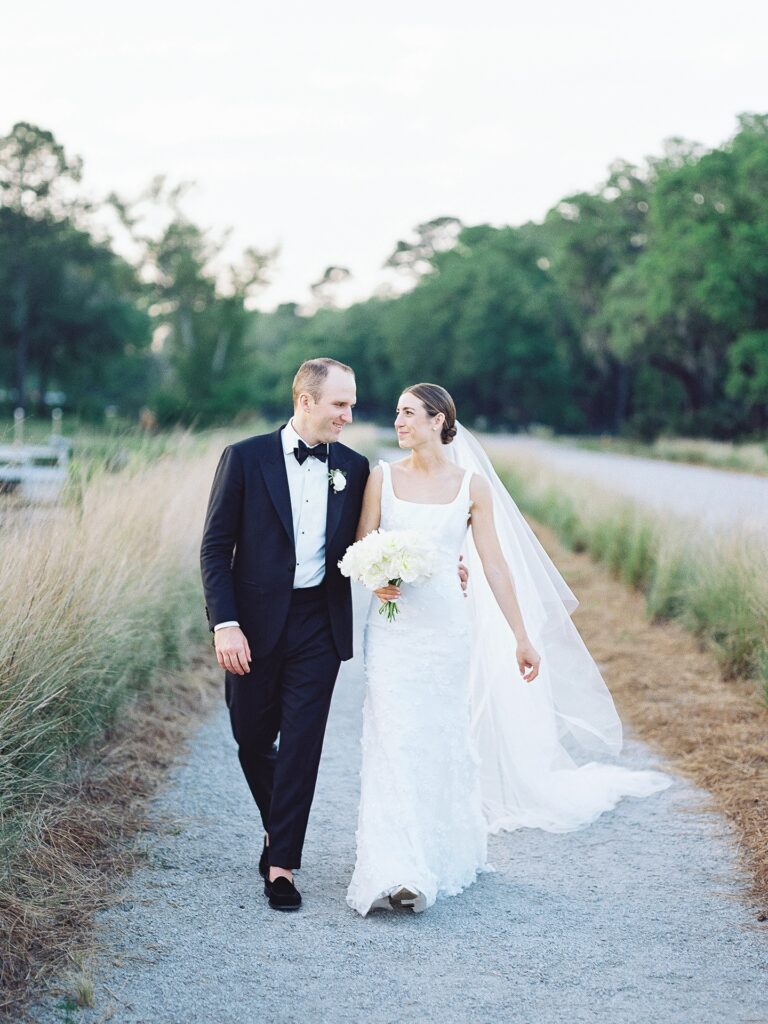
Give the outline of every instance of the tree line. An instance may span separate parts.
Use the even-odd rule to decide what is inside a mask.
[[[566,196],[550,208],[542,222],[498,228],[443,216],[417,226],[412,240],[399,240],[385,263],[402,275],[408,286],[341,309],[334,307],[334,288],[350,271],[331,266],[314,286],[312,310],[288,302],[270,313],[249,310],[249,300],[264,283],[277,254],[250,248],[236,265],[221,266],[222,245],[183,213],[184,185],[172,188],[160,177],[132,201],[111,194],[100,203],[86,202],[79,191],[82,169],[47,131],[20,123],[0,143],[0,384],[7,402],[42,408],[58,390],[81,415],[99,416],[109,404],[130,415],[148,405],[162,422],[212,423],[252,411],[275,417],[285,412],[291,375],[302,358],[326,353],[351,364],[357,372],[360,410],[372,417],[388,418],[402,386],[420,380],[437,380],[453,393],[465,422],[513,430],[541,423],[563,432],[616,432],[650,439],[662,432],[720,437],[758,436],[768,431],[768,115],[741,114],[734,136],[715,150],[675,138],[641,168],[618,159],[597,189]],[[115,243],[121,232],[131,257],[118,256]],[[111,233],[104,228],[106,209],[112,218]]]

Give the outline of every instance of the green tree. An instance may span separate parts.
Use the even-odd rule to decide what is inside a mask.
[[[338,285],[351,278],[351,273],[346,267],[328,266],[319,280],[310,285],[310,289],[317,308],[333,308],[335,304],[335,293]]]
[[[577,407],[567,401],[569,387],[573,384],[572,347],[577,341],[562,292],[540,263],[540,250],[524,233],[512,228],[498,230],[485,225],[462,230],[453,245],[431,253],[429,272],[423,272],[416,288],[401,297],[368,307],[367,314],[379,320],[365,329],[376,338],[373,348],[378,360],[373,387],[380,405],[391,411],[402,388],[420,380],[431,380],[445,385],[457,401],[460,415],[471,423],[478,418],[515,428],[532,422],[552,422],[563,428],[576,426],[580,419]]]
[[[109,200],[138,249],[137,263],[144,278],[150,282],[151,306],[155,336],[161,341],[166,380],[152,399],[162,421],[183,421],[203,424],[227,418],[253,406],[254,398],[250,388],[245,339],[252,319],[246,306],[263,282],[274,254],[248,247],[238,263],[222,264],[222,252],[227,238],[213,239],[210,233],[191,221],[183,209],[183,200],[190,186],[184,183],[171,187],[161,175],[134,202],[112,195]],[[149,230],[145,224],[159,220],[164,224],[159,231]]]
[[[414,227],[415,241],[399,240],[393,252],[383,265],[406,273],[416,279],[423,274],[432,272],[435,268],[434,259],[438,253],[449,251],[455,246],[462,227],[461,219],[451,216],[440,216]]]
[[[643,359],[660,372],[677,379],[684,395],[685,415],[679,425],[684,431],[731,435],[746,426],[749,413],[735,397],[744,395],[738,355],[731,359],[729,351],[741,335],[748,337],[739,350],[744,355],[754,346],[753,332],[768,328],[768,118],[745,114],[739,120],[740,130],[727,145],[707,153],[693,145],[678,144],[670,159],[656,162],[654,187],[649,220],[652,243],[637,264],[636,291],[643,296],[645,328],[641,346]],[[725,388],[730,366],[731,385]]]
[[[7,354],[3,365],[14,375],[16,404],[29,405],[31,382],[39,412],[44,409],[46,391],[51,387],[67,391],[69,404],[79,408],[113,402],[121,391],[121,380],[142,378],[148,367],[149,320],[141,305],[142,288],[133,270],[104,243],[96,242],[87,229],[87,216],[94,208],[77,195],[82,167],[80,159],[69,159],[51,133],[26,123],[18,123],[0,142],[0,345]]]
[[[79,159],[70,160],[52,134],[26,122],[17,122],[8,135],[0,138],[0,236],[3,248],[3,268],[10,308],[7,321],[15,350],[15,378],[16,402],[22,406],[27,405],[27,384],[30,356],[32,308],[32,277],[36,264],[45,259],[47,244],[52,232],[44,230],[70,218],[76,204],[70,188],[81,180],[82,164]]]
[[[535,233],[553,275],[568,296],[583,355],[592,364],[589,420],[595,425],[604,425],[620,431],[628,412],[631,386],[632,363],[625,358],[621,348],[612,344],[609,326],[603,314],[603,304],[614,277],[633,263],[648,245],[647,219],[650,201],[650,183],[636,166],[618,159],[612,166],[607,180],[596,193],[579,193],[566,197],[548,212],[541,230]]]
[[[747,424],[750,429],[764,431],[768,428],[768,330],[744,332],[728,349],[728,363],[729,369],[725,387],[726,393],[729,397],[739,401],[746,410]]]

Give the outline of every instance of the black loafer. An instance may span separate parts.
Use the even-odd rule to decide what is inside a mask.
[[[268,877],[269,866],[268,859],[266,838],[265,838],[262,852],[259,860],[258,869],[261,876],[265,879]]]
[[[301,896],[293,883],[283,876],[279,876],[271,882],[266,877],[264,889],[265,894],[268,898],[269,905],[272,909],[284,911],[298,910],[301,905]]]

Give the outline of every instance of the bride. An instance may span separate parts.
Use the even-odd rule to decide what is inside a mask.
[[[585,759],[590,752],[618,753],[622,742],[621,725],[608,690],[569,616],[578,603],[513,503],[477,441],[457,422],[454,403],[446,389],[426,382],[407,388],[399,399],[395,424],[399,444],[410,456],[391,464],[382,461],[369,475],[356,539],[378,528],[416,530],[427,534],[439,552],[439,565],[426,584],[381,588],[372,596],[365,629],[364,653],[367,683],[363,715],[361,790],[355,867],[347,895],[347,904],[364,916],[374,909],[426,909],[440,896],[456,895],[491,867],[487,862],[487,833],[532,826],[559,833],[587,825],[624,796],[646,796],[667,787],[672,781],[661,772],[637,771]],[[455,568],[461,552],[471,575],[466,601]],[[391,622],[378,613],[380,601],[398,600],[399,615]]]

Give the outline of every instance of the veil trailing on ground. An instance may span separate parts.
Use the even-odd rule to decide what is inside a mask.
[[[670,785],[671,779],[659,771],[638,771],[589,760],[590,755],[616,755],[622,748],[622,724],[598,668],[570,618],[579,603],[526,522],[478,441],[459,423],[456,436],[445,452],[454,463],[487,479],[493,491],[494,522],[504,556],[511,573],[528,636],[541,657],[540,674],[531,684],[521,679],[516,661],[516,640],[490,589],[470,529],[463,554],[469,571],[468,597],[473,637],[471,668],[472,735],[480,758],[484,813],[490,832],[533,826],[558,833],[586,825],[626,795],[644,796]]]

